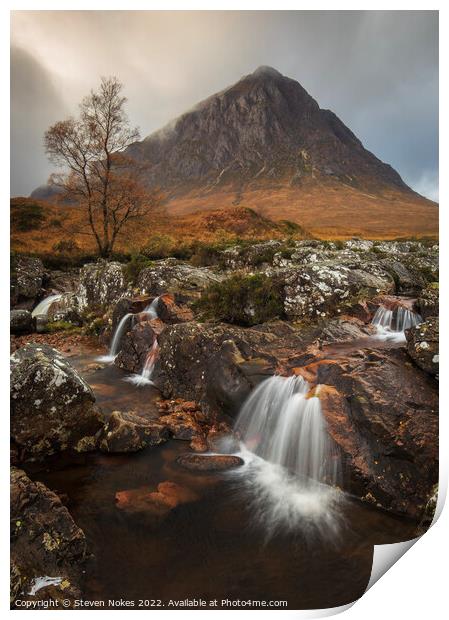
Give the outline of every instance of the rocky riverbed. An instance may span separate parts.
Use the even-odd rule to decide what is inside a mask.
[[[148,586],[161,601],[194,594],[212,598],[248,596],[287,599],[291,609],[341,605],[360,596],[368,582],[373,544],[406,540],[423,531],[431,519],[430,505],[438,480],[438,246],[434,244],[353,240],[342,243],[313,241],[274,241],[216,250],[202,266],[170,259],[150,262],[131,275],[126,265],[99,260],[71,273],[48,272],[38,258],[16,256],[13,261],[11,327],[12,598],[76,598],[80,596],[148,598]],[[289,517],[289,525],[269,533],[257,515],[262,510],[248,488],[248,454],[257,454],[257,438],[242,451],[239,433],[234,430],[243,405],[263,381],[275,375],[302,377],[310,396],[318,396],[326,433],[335,448],[342,469],[333,524]],[[45,314],[33,312],[41,300],[53,296]],[[304,547],[314,546],[314,561],[304,562]],[[280,577],[287,565],[291,580]]]

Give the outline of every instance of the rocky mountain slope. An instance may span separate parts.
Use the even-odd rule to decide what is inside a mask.
[[[300,84],[269,67],[261,67],[230,87],[206,99],[161,129],[129,147],[126,153],[146,168],[145,177],[148,185],[161,191],[165,219],[175,220],[186,215],[240,207],[251,208],[267,219],[292,221],[312,235],[323,238],[350,237],[388,238],[438,236],[438,210],[436,204],[412,191],[393,168],[368,151],[354,134],[332,111],[322,109]],[[38,188],[31,196],[53,201],[57,198],[48,186]],[[152,216],[144,225],[155,227]]]
[[[161,130],[130,147],[129,154],[149,164],[148,181],[171,190],[184,192],[187,187],[209,188],[231,184],[237,189],[265,180],[280,180],[291,185],[299,184],[308,178],[330,177],[356,187],[385,186],[408,190],[398,173],[365,149],[360,141],[331,110],[323,110],[298,82],[282,75],[271,67],[260,67],[253,73],[244,77],[233,86],[205,100]]]

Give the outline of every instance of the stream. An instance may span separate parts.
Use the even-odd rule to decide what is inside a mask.
[[[121,608],[120,598],[135,602],[133,608],[150,607],[176,608],[188,599],[203,599],[206,607],[233,609],[236,600],[247,601],[240,608],[258,608],[258,601],[283,601],[277,607],[292,609],[307,609],[339,606],[354,601],[362,595],[370,578],[374,545],[408,540],[418,535],[417,525],[362,503],[345,495],[338,507],[338,523],[327,529],[303,527],[301,518],[294,528],[271,528],[266,519],[259,519],[255,497],[257,489],[244,474],[220,473],[188,472],[174,461],[180,454],[189,450],[189,442],[171,440],[160,446],[132,454],[108,455],[94,453],[48,459],[44,464],[30,464],[27,469],[30,475],[61,495],[76,522],[85,532],[93,557],[87,564],[83,594],[87,600],[117,600],[111,607]],[[153,385],[138,388],[123,380],[127,375],[115,366],[95,363],[95,358],[105,352],[99,348],[71,351],[69,359],[94,390],[98,403],[106,415],[114,410],[132,410],[158,418],[156,402],[160,395]],[[189,490],[190,501],[182,503],[163,515],[123,508],[117,503],[116,493],[145,487],[154,490],[163,481],[173,482]]]

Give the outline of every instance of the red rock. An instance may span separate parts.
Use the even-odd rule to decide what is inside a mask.
[[[317,382],[321,385],[320,398],[330,434],[340,448],[348,476],[344,486],[357,496],[368,499],[382,508],[419,520],[424,513],[427,502],[438,479],[438,393],[434,380],[410,362],[404,349],[358,351],[355,355],[330,361],[322,360],[317,367]]]
[[[121,491],[117,492],[115,496],[117,508],[130,513],[149,513],[155,516],[164,516],[178,505],[195,501],[198,497],[193,491],[187,488],[170,481],[165,481],[158,484],[157,489],[152,491],[150,487],[142,487],[135,489]]]
[[[239,457],[231,455],[202,455],[190,453],[185,453],[177,458],[176,462],[183,467],[192,471],[223,471],[244,465],[244,461]]]
[[[177,305],[173,295],[169,294],[164,294],[159,297],[157,308],[158,315],[164,323],[173,324],[192,321],[193,319],[193,312],[186,306]]]

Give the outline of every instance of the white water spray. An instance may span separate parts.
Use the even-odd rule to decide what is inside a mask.
[[[372,324],[376,327],[378,339],[396,342],[406,342],[405,330],[422,322],[422,317],[418,314],[406,308],[399,306],[393,310],[387,308],[383,306],[379,306],[372,320]]]
[[[279,527],[311,527],[335,533],[339,526],[339,519],[335,508],[342,495],[335,486],[339,483],[340,467],[339,454],[327,431],[318,396],[307,397],[311,386],[301,377],[293,376],[289,378],[274,376],[260,384],[248,398],[240,413],[235,426],[243,441],[242,450],[239,455],[245,460],[245,467],[235,470],[235,476],[239,477],[251,492],[253,508],[259,520],[263,522],[269,534]]]
[[[158,318],[158,314],[157,309],[159,300],[159,296],[158,296],[145,308],[143,312],[149,314],[151,319],[153,319]]]
[[[139,387],[146,385],[153,385],[152,377],[154,370],[155,364],[159,354],[159,347],[158,342],[156,337],[148,354],[141,374],[140,375],[134,374],[123,379]]]
[[[130,320],[134,315],[131,313],[127,313],[129,314],[124,315],[118,324],[114,333],[108,354],[104,356],[100,356],[97,360],[103,362],[109,363],[113,363],[119,351],[120,342],[125,331],[128,326]]]
[[[62,298],[62,294],[56,294],[48,296],[44,299],[33,309],[32,314],[33,317],[40,316],[47,316],[50,307],[53,303],[58,301]]]

